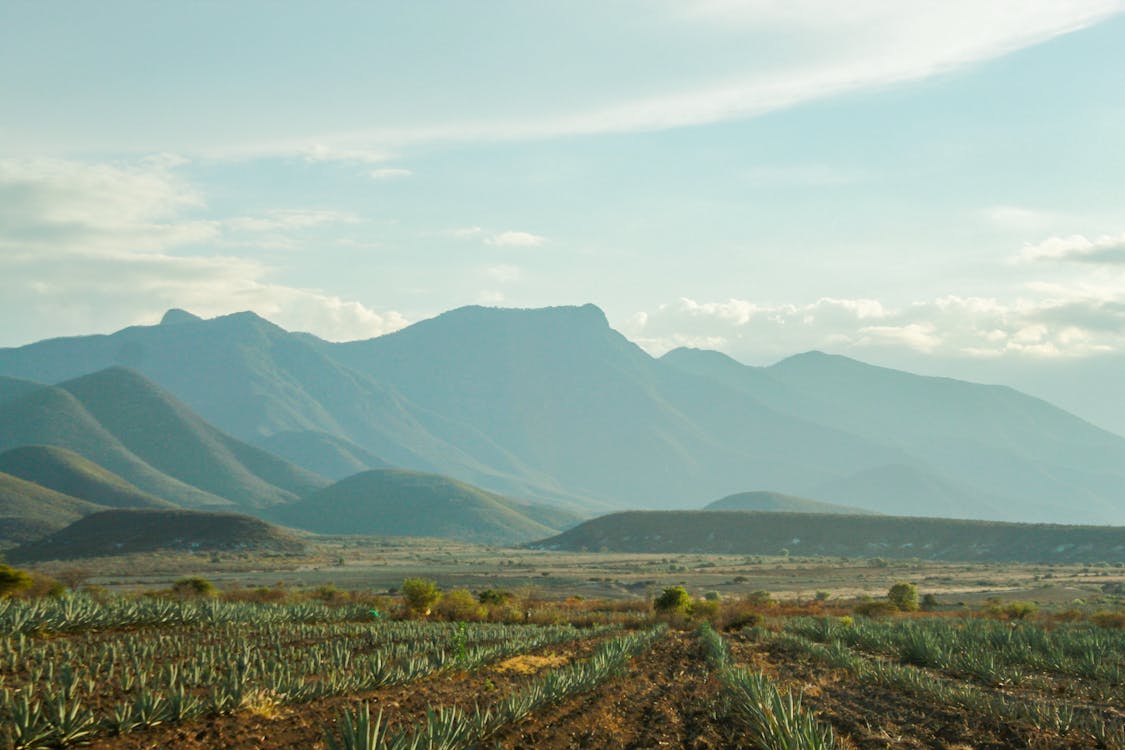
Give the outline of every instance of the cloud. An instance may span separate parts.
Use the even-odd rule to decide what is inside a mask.
[[[412,170],[401,168],[379,168],[369,172],[369,176],[373,179],[378,180],[401,178],[410,176],[413,174]]]
[[[205,204],[200,191],[170,171],[171,160],[164,159],[128,165],[86,164],[53,160],[0,160],[0,315],[6,320],[21,320],[20,331],[2,331],[5,336],[20,335],[21,343],[42,333],[149,322],[169,307],[184,307],[208,316],[248,309],[329,338],[372,336],[403,326],[406,321],[397,312],[378,313],[360,304],[317,290],[286,285],[273,280],[282,270],[255,259],[214,253],[212,246],[237,247],[239,236],[252,235],[255,248],[279,241],[272,232],[306,229],[332,223],[359,221],[356,216],[328,210],[277,210],[258,217],[195,219],[184,215]]]
[[[988,222],[999,228],[1025,232],[1036,232],[1046,230],[1061,219],[1060,215],[1056,213],[1010,205],[997,205],[986,209],[983,213]]]
[[[1064,261],[1095,264],[1120,265],[1125,264],[1125,233],[1117,235],[1103,235],[1092,240],[1081,234],[1070,235],[1066,237],[1052,236],[1038,243],[1025,245],[1014,260],[1022,262],[1049,261]]]
[[[488,237],[484,240],[485,244],[494,246],[505,247],[534,247],[539,246],[546,242],[546,238],[542,236],[523,231],[512,231],[510,230],[497,233]]]
[[[800,351],[822,348],[861,356],[875,350],[951,357],[998,357],[1003,356],[1074,357],[1125,349],[1125,284],[1095,287],[1027,287],[1038,295],[1008,300],[950,295],[895,307],[873,299],[824,298],[803,304],[773,304],[743,299],[707,303],[685,298],[632,314],[619,325],[622,331],[656,355],[678,346],[700,346],[695,342],[711,341],[723,351],[757,361],[779,358]]]

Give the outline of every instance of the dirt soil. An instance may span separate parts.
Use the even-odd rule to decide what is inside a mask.
[[[1092,741],[1049,734],[1035,727],[1019,725],[932,703],[893,689],[860,681],[843,670],[836,670],[802,656],[744,641],[735,636],[729,639],[732,656],[737,664],[763,670],[784,687],[804,694],[804,704],[815,712],[822,721],[829,723],[848,746],[864,750],[882,750],[886,748],[931,748],[937,750],[1008,750],[1012,748],[1035,748],[1048,749],[1097,747]]]
[[[433,706],[457,706],[471,710],[475,704],[488,705],[529,683],[542,669],[527,668],[528,660],[521,671],[503,668],[504,662],[479,668],[472,672],[443,672],[408,683],[356,695],[333,697],[297,705],[264,706],[258,711],[244,709],[230,716],[212,717],[139,730],[123,736],[98,738],[87,746],[96,750],[162,750],[173,747],[178,750],[231,749],[238,750],[292,748],[323,749],[326,728],[334,727],[343,709],[352,709],[361,701],[369,701],[373,718],[382,710],[384,722],[397,726],[414,726],[423,719],[427,708]],[[530,656],[542,657],[544,664],[586,658],[605,637],[597,637],[578,642],[551,645],[529,652]]]
[[[482,746],[518,750],[569,750],[583,748],[595,750],[638,750],[650,748],[681,748],[685,750],[714,750],[748,746],[738,742],[734,728],[722,718],[714,715],[719,709],[718,682],[708,674],[698,640],[695,636],[676,633],[664,637],[652,648],[629,663],[626,673],[587,693],[541,711],[484,742]]]

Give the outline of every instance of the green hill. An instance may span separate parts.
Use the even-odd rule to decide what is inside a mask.
[[[136,372],[120,367],[115,367],[59,384],[62,388],[74,395],[99,422],[131,451],[152,466],[175,478],[246,507],[261,507],[288,502],[325,486],[327,481],[264,451],[226,435],[202,420],[183,404]]]
[[[1125,527],[1030,524],[911,517],[830,515],[745,511],[629,511],[596,518],[554,537],[533,544],[538,548],[567,550],[602,549],[616,552],[778,555],[825,556],[904,558],[961,561],[1075,562],[1125,562]]]
[[[26,395],[43,386],[41,384],[26,380],[15,378],[0,376],[0,404]]]
[[[729,495],[705,506],[703,510],[741,510],[833,514],[869,514],[873,511],[848,506],[818,501],[802,497],[767,491],[752,491]]]
[[[236,513],[177,510],[129,509],[115,509],[93,513],[46,537],[23,545],[9,552],[8,557],[14,562],[69,559],[169,550],[187,551],[210,550],[259,551],[279,553],[295,553],[303,551],[305,544],[291,534],[256,518]]]
[[[0,405],[0,451],[31,445],[50,445],[69,449],[120,477],[142,490],[184,506],[199,507],[232,505],[231,501],[187,484],[156,469],[134,454],[100,424],[70,392],[58,387],[42,387],[22,397]]]
[[[0,471],[29,481],[70,496],[108,507],[129,508],[175,508],[172,503],[140,490],[111,472],[67,449],[53,446],[24,446],[0,453]]]
[[[33,540],[60,529],[86,515],[103,509],[101,506],[60,493],[6,473],[0,473],[0,548]]]
[[[561,528],[577,519],[557,509],[524,504],[442,476],[390,469],[365,472],[345,479],[292,505],[271,509],[271,518],[287,525],[327,534],[362,534],[396,536],[443,537],[485,543],[511,543],[529,540]]]
[[[287,430],[254,440],[257,446],[292,463],[329,479],[338,480],[370,469],[389,468],[389,464],[371,452],[345,439],[322,432],[309,430]]]

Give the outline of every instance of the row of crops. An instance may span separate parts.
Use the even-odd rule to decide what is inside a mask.
[[[793,618],[779,634],[758,628],[751,634],[762,643],[783,652],[808,657],[833,669],[844,670],[858,683],[886,688],[927,702],[1003,724],[1028,726],[1077,743],[1090,743],[1103,748],[1125,748],[1125,692],[1121,680],[1125,641],[1120,633],[1082,626],[1064,627],[1051,631],[1028,624],[1008,624],[977,620],[926,619],[883,622],[860,619],[848,623],[831,618]]]
[[[107,607],[107,612],[91,614],[84,602],[79,613],[28,607],[30,612],[5,612],[17,626],[0,638],[0,722],[7,730],[6,744],[19,749],[77,743],[99,734],[125,734],[142,728],[209,715],[221,715],[264,703],[301,703],[336,695],[348,695],[408,681],[452,667],[466,669],[542,647],[587,638],[600,631],[561,626],[535,627],[488,624],[372,622],[347,622],[348,612],[316,607],[260,607],[242,604],[177,605],[170,609]],[[64,638],[28,634],[25,624],[32,621],[60,623]],[[95,623],[98,629],[78,630],[76,621]],[[43,633],[43,625],[30,632]]]

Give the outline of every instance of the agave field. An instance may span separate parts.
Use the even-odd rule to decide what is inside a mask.
[[[1050,628],[1026,622],[949,618],[869,619],[793,617],[726,634],[708,627],[674,631],[659,623],[634,631],[589,627],[382,621],[364,608],[122,599],[106,603],[75,597],[39,602],[0,601],[0,719],[4,747],[185,748],[229,747],[409,750],[452,748],[740,748],[787,749],[919,747],[946,748],[1125,748],[1125,633],[1082,623]]]

